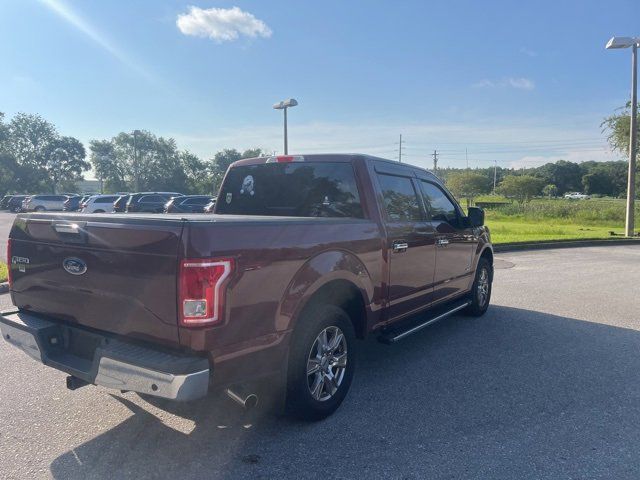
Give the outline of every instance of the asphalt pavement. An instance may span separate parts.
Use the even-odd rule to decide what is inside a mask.
[[[15,214],[4,211],[0,211],[0,260],[5,261],[6,259],[6,250],[7,240],[13,221],[15,217]]]
[[[36,363],[6,343],[0,343],[0,478],[109,478],[222,478],[513,479],[636,479],[640,477],[640,265],[640,246],[615,246],[503,254],[497,259],[493,303],[485,316],[478,319],[455,316],[389,347],[371,339],[361,343],[355,380],[344,404],[332,417],[318,423],[303,423],[274,416],[260,409],[246,415],[226,398],[213,396],[190,404],[174,404],[91,386],[73,392],[65,389],[65,375]],[[9,306],[9,296],[2,295],[0,306]]]

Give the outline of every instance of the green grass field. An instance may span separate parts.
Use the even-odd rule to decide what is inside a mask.
[[[486,224],[490,229],[494,243],[582,239],[598,239],[611,238],[610,230],[620,234],[624,233],[625,209],[625,201],[621,199],[595,199],[585,200],[545,199],[536,199],[524,207],[514,204],[486,210]],[[636,217],[640,219],[640,204],[636,208]]]
[[[0,263],[0,282],[3,282],[7,280],[8,276],[7,266],[5,263],[1,262]]]

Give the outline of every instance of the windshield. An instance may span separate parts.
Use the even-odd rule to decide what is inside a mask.
[[[294,162],[290,163],[271,163],[255,165],[240,166],[230,169],[222,186],[215,213],[224,214],[308,217],[345,217],[362,218],[363,214],[353,168],[350,163],[325,162],[307,163]]]

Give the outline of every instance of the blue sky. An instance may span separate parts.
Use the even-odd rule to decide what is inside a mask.
[[[301,153],[361,151],[395,159],[399,133],[403,133],[405,161],[428,166],[433,149],[441,151],[441,166],[487,165],[531,166],[561,158],[575,161],[616,159],[621,156],[609,153],[599,125],[603,117],[628,100],[630,77],[630,51],[606,51],[603,46],[611,35],[639,35],[640,2],[636,0],[594,1],[349,1],[144,1],[4,0],[0,5],[0,110],[10,116],[19,111],[38,113],[57,125],[61,133],[86,141],[140,128],[176,138],[179,145],[207,158],[224,147],[282,150],[281,114],[270,107],[276,100],[295,96],[301,105],[290,111],[290,150]]]

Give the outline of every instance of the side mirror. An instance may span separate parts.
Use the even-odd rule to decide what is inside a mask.
[[[485,221],[485,217],[484,210],[480,208],[476,207],[468,207],[468,222],[470,227],[478,227],[483,226]]]

